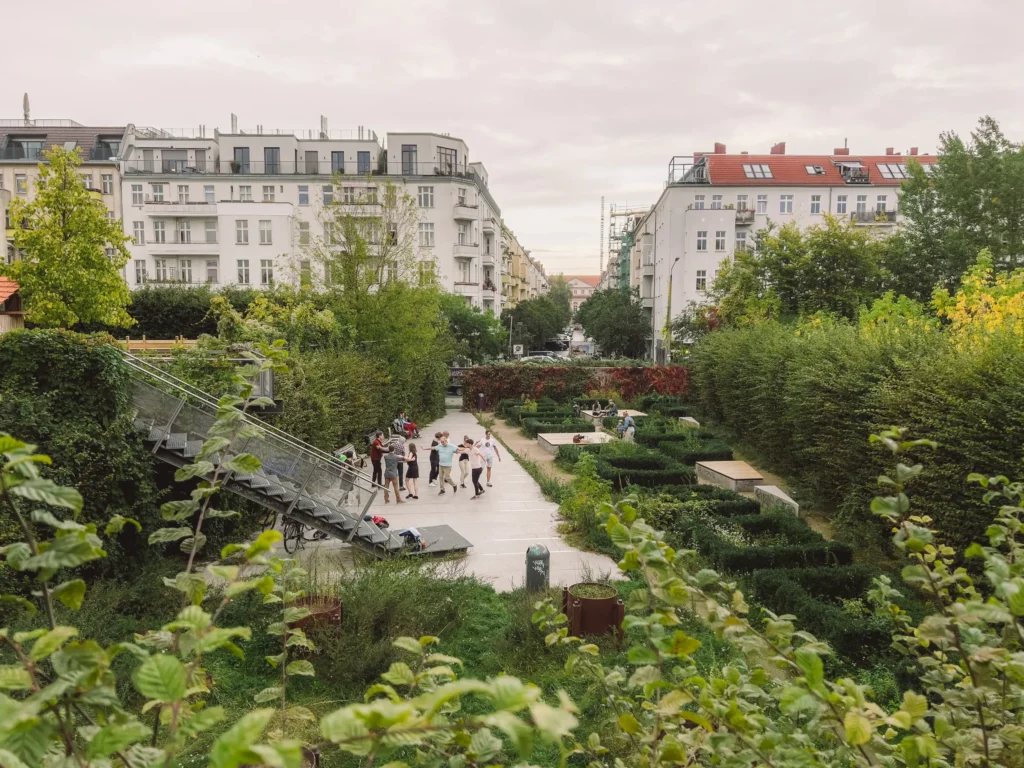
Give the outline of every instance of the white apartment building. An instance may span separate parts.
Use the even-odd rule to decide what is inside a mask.
[[[850,220],[859,226],[890,228],[899,222],[898,198],[901,183],[907,176],[906,158],[889,148],[884,155],[855,155],[845,148],[835,149],[832,155],[785,155],[785,143],[779,143],[767,155],[727,154],[724,144],[716,144],[714,152],[671,158],[668,181],[657,203],[637,225],[630,254],[631,286],[639,289],[643,304],[650,314],[652,326],[652,357],[662,363],[665,359],[664,332],[666,318],[675,316],[691,302],[703,303],[722,262],[738,251],[753,245],[755,234],[772,223],[808,226],[821,223],[825,213]],[[935,156],[919,155],[915,147],[909,153],[928,170],[936,160]]]
[[[595,291],[599,289],[601,281],[601,275],[564,275],[568,283],[570,295],[570,304],[571,310],[575,313],[584,302],[592,296]]]
[[[167,131],[129,126],[122,158],[125,232],[133,238],[127,280],[132,287],[156,283],[269,286],[281,282],[297,283],[305,272],[319,269],[309,263],[308,246],[324,238],[322,210],[333,202],[351,204],[353,213],[372,216],[380,210],[375,193],[382,179],[400,184],[416,203],[418,214],[415,236],[417,259],[430,266],[443,288],[465,298],[470,305],[501,313],[501,212],[487,188],[488,175],[482,163],[468,161],[468,148],[462,139],[432,133],[390,133],[384,145],[369,128],[346,132],[328,131],[324,120],[320,131],[238,129],[233,115],[231,132],[180,136]]]

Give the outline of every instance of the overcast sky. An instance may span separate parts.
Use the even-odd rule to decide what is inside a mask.
[[[996,116],[1011,139],[1024,139],[1024,48],[1019,41],[1024,5],[1020,0],[820,0],[696,2],[689,0],[475,0],[392,0],[381,5],[357,0],[146,2],[52,0],[45,7],[0,0],[0,25],[9,25],[0,77],[0,117],[20,117],[22,92],[28,91],[36,118],[67,117],[86,124],[133,123],[167,128],[228,127],[230,112],[238,114],[241,127],[317,128],[323,113],[332,129],[365,125],[375,130],[448,132],[468,142],[470,161],[483,161],[507,225],[552,274],[598,272],[600,197],[614,204],[650,205],[661,192],[669,158],[725,142],[730,151],[766,152],[773,142],[785,140],[789,154],[827,152],[847,139],[853,152],[882,152],[886,146],[934,152],[940,130],[968,132],[981,114]]]

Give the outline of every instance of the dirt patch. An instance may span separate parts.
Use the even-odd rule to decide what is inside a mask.
[[[501,441],[522,458],[534,462],[543,468],[545,472],[564,482],[570,482],[574,476],[554,464],[554,455],[541,448],[536,439],[532,439],[522,435],[517,428],[507,424],[504,420],[496,418],[492,431]]]

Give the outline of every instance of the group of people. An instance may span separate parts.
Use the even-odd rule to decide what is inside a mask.
[[[624,419],[619,419],[616,429],[619,438],[629,442],[633,442],[636,429],[635,422],[631,414],[627,414]]]
[[[609,400],[607,408],[602,408],[599,400],[595,400],[592,404],[590,410],[595,417],[602,416],[609,416],[614,417],[618,415],[618,408],[613,400]],[[578,418],[581,416],[582,408],[578,402],[573,404],[574,417]]]
[[[486,485],[490,487],[494,459],[502,461],[496,440],[488,429],[483,439],[475,441],[466,435],[460,444],[452,443],[448,432],[437,432],[431,444],[429,486],[440,486],[440,494],[445,494],[445,484],[451,484],[454,494],[460,487],[464,489],[467,475],[471,475],[475,494],[471,499],[477,499],[485,492],[480,480],[486,468]],[[401,430],[386,443],[381,431],[376,432],[370,446],[370,460],[373,468],[372,482],[384,487],[385,503],[390,503],[390,493],[394,492],[398,504],[406,503],[401,496],[404,491],[406,500],[419,498],[419,473],[418,450],[415,443],[406,441],[406,430]],[[452,470],[456,455],[460,472],[460,481],[457,485],[452,478]]]

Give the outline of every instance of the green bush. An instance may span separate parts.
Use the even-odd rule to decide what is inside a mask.
[[[681,406],[682,402],[678,397],[655,394],[641,396],[637,399],[636,404],[637,409],[646,413],[651,413],[657,409]]]
[[[503,419],[507,419],[511,416],[511,409],[522,406],[522,400],[510,398],[506,398],[501,400],[495,408],[494,412],[496,416]]]
[[[693,443],[681,441],[663,441],[658,443],[658,450],[664,454],[686,465],[693,465],[701,461],[727,461],[733,459],[733,452],[727,444],[720,440],[710,440],[706,441],[694,441]]]
[[[581,421],[572,421],[569,425],[562,422],[549,423],[536,419],[530,418],[525,421],[521,429],[523,434],[529,437],[535,437],[539,434],[544,433],[577,433],[594,432],[596,427],[592,424]]]
[[[573,413],[571,409],[548,407],[543,408],[539,407],[536,411],[531,411],[519,410],[517,414],[517,419],[513,422],[520,426],[528,419],[533,419],[546,422],[553,422],[573,418]]]
[[[715,568],[732,573],[745,573],[762,569],[833,565],[845,565],[852,562],[852,548],[846,544],[827,541],[788,511],[769,511],[762,514],[713,519],[701,518],[688,530],[677,526],[676,532],[684,536],[690,533],[690,545],[708,559]]]
[[[694,468],[684,466],[659,453],[652,451],[637,456],[619,455],[610,455],[603,451],[597,455],[597,472],[602,478],[612,481],[617,490],[622,490],[629,485],[652,487],[664,485],[676,485],[695,482]]]
[[[558,447],[555,457],[555,463],[570,471],[574,467],[583,453],[594,454],[599,454],[603,445],[572,444],[568,445],[562,445]]]

